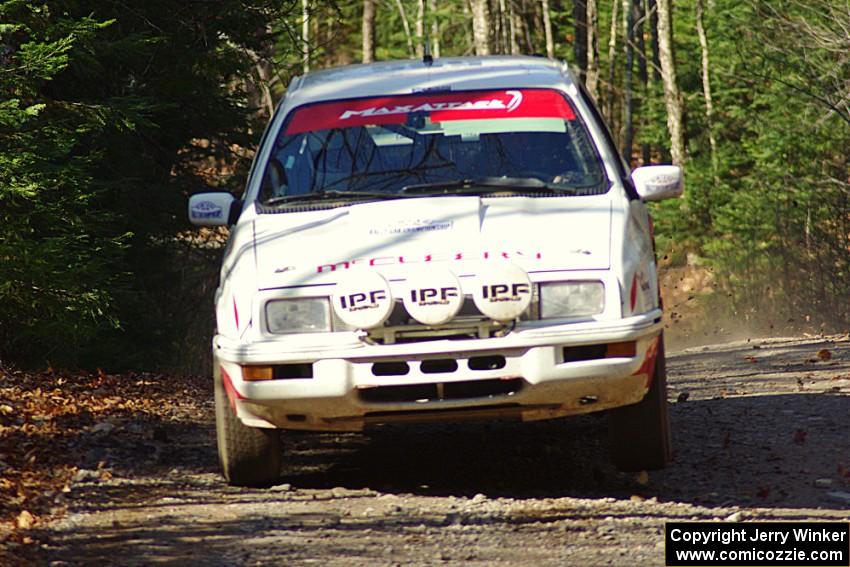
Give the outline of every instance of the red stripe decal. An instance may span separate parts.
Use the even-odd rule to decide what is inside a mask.
[[[428,95],[377,97],[354,100],[316,104],[297,109],[286,130],[287,135],[313,131],[369,125],[404,124],[412,113],[426,113],[434,123],[448,121],[476,119],[521,118],[559,118],[573,121],[576,115],[564,96],[556,91],[542,89],[532,90],[510,90],[444,93]]]
[[[230,376],[222,366],[220,369],[223,385],[231,407],[235,414],[236,411],[236,400],[246,399],[235,389]]]
[[[648,388],[650,387],[653,379],[657,356],[658,354],[660,341],[659,337],[655,337],[652,341],[647,349],[644,362],[641,366],[632,376],[643,374],[647,375],[646,386]]]
[[[233,298],[233,309],[236,327],[238,331],[239,328],[239,317],[237,305],[235,298],[234,296]]]

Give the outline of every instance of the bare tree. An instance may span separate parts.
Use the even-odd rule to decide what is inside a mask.
[[[660,61],[658,43],[658,21],[657,0],[646,0],[645,13],[645,18],[649,26],[651,57],[651,67],[653,71],[652,76],[654,81],[661,81],[660,66]]]
[[[635,10],[637,19],[635,23],[635,29],[636,47],[638,54],[638,79],[642,87],[643,95],[640,101],[640,120],[642,127],[648,124],[647,112],[645,110],[648,104],[650,96],[648,66],[645,36],[644,35],[645,25],[649,20],[649,15],[645,8],[646,4],[645,0],[635,0]],[[651,148],[649,144],[645,142],[641,144],[642,165],[646,165],[651,163]]]
[[[622,0],[623,16],[623,27],[625,66],[623,84],[624,95],[623,110],[623,141],[622,154],[627,163],[631,165],[632,159],[633,133],[633,73],[634,51],[633,47],[634,31],[634,6],[632,0]]]
[[[310,23],[309,0],[302,0],[302,53],[303,71],[306,73],[310,71],[310,59],[311,55],[310,36]]]
[[[613,0],[612,5],[612,10],[608,49],[608,78],[606,104],[607,111],[606,116],[613,129],[615,98],[614,88],[616,73],[617,46],[618,28],[618,12],[619,4],[618,0]]]
[[[464,54],[466,55],[474,53],[474,38],[470,26],[464,24],[462,27],[467,48]],[[461,0],[461,5],[463,16],[464,16],[463,21],[466,22],[471,18],[471,13],[470,0]]]
[[[415,50],[409,22],[403,5],[402,0],[396,0],[396,3],[402,22],[403,29],[405,33],[409,55],[412,59],[415,55]]]
[[[575,65],[578,67],[580,78],[585,81],[587,72],[588,60],[587,47],[588,43],[587,36],[587,16],[588,12],[585,0],[574,0],[573,6],[574,34],[574,44],[573,48],[575,61]]]
[[[587,43],[586,41],[587,65],[585,83],[589,93],[595,100],[598,99],[599,65],[598,38],[599,38],[598,19],[598,9],[597,0],[586,0],[586,29]]]
[[[701,49],[701,71],[705,104],[706,129],[708,133],[711,155],[712,170],[716,183],[718,180],[718,167],[717,144],[713,129],[713,116],[714,112],[710,76],[710,54],[708,41],[704,23],[704,9],[703,0],[696,0],[696,28]]]
[[[425,23],[426,13],[426,5],[425,0],[417,0],[417,11],[415,23],[416,45],[416,55],[420,60],[424,54]]]
[[[553,34],[550,11],[548,0],[541,0],[542,18],[543,18],[546,48],[546,53],[548,58],[554,58],[554,45]]]
[[[474,43],[475,55],[488,55],[491,53],[490,46],[490,18],[488,0],[470,0],[472,13],[472,22]]]
[[[676,65],[673,50],[672,21],[672,7],[671,0],[657,0],[658,21],[659,54],[667,117],[667,124],[671,142],[670,152],[674,164],[683,164],[686,160],[683,126],[683,106],[678,85]]]
[[[531,0],[520,0],[521,8],[521,16],[517,21],[518,23],[517,28],[520,32],[520,36],[524,43],[523,48],[526,54],[532,54],[536,52],[532,35],[532,29],[539,29],[542,25],[537,26],[534,24],[535,16],[534,9],[537,4]]]
[[[437,17],[437,0],[429,0],[429,11],[431,15],[431,45],[432,55],[436,58],[440,58],[440,46],[441,34],[440,23]]]
[[[510,41],[510,53],[515,55],[520,53],[520,49],[518,39],[518,35],[522,26],[521,19],[516,9],[515,0],[508,0]]]
[[[752,0],[761,20],[766,23],[758,32],[771,52],[781,53],[785,73],[775,73],[769,78],[810,99],[827,110],[824,120],[834,115],[850,125],[850,83],[847,79],[850,74],[850,3],[830,0],[787,0],[775,3],[764,0]],[[758,75],[761,71],[751,70]]]
[[[362,63],[372,63],[375,59],[375,28],[376,6],[375,0],[364,0],[363,5],[362,30]]]
[[[511,42],[509,38],[509,28],[510,30],[509,18],[506,1],[504,0],[499,0],[498,3],[499,12],[498,23],[498,38],[499,42],[498,51],[501,53],[509,53]]]

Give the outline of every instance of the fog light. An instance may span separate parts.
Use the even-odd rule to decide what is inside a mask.
[[[606,358],[628,357],[630,358],[636,356],[636,341],[626,341],[628,342],[611,343],[607,345]]]
[[[242,369],[242,376],[244,381],[254,381],[273,380],[273,368],[270,366],[244,366]]]

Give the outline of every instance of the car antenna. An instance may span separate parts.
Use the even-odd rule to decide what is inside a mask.
[[[427,36],[424,41],[423,56],[423,60],[422,60],[425,65],[430,67],[433,63],[433,58],[431,54],[430,46],[430,42]]]

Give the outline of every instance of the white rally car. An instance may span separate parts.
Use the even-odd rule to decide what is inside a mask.
[[[352,66],[311,73],[293,80],[263,136],[242,201],[224,193],[201,193],[190,198],[189,217],[196,226],[232,226],[216,296],[217,330],[213,343],[219,457],[226,479],[236,485],[269,485],[279,477],[282,457],[278,430],[355,431],[375,423],[505,419],[531,421],[609,409],[614,463],[626,470],[660,468],[670,460],[662,323],[650,220],[644,202],[681,195],[683,171],[675,166],[649,166],[628,172],[590,98],[563,63],[532,57],[487,57],[395,62]]]

